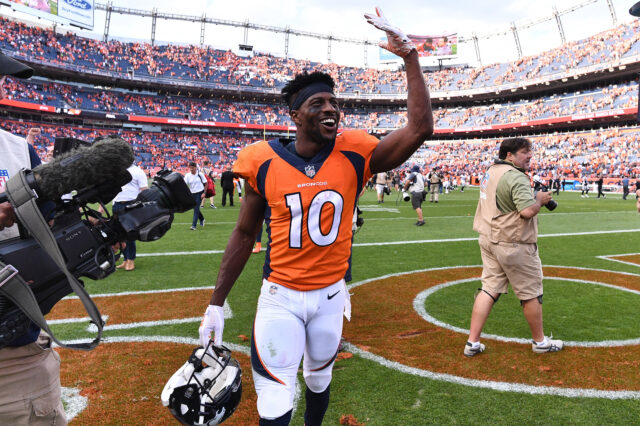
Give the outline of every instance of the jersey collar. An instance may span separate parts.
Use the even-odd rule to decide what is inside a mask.
[[[289,151],[283,144],[280,139],[275,139],[268,142],[270,146],[279,157],[306,176],[313,179],[333,150],[335,145],[335,142],[325,145],[314,157],[307,161]],[[288,143],[294,143],[293,141]]]

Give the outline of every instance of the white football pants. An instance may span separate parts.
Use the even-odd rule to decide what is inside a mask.
[[[273,419],[281,416],[293,408],[297,371],[304,354],[303,373],[306,384],[311,391],[317,393],[323,392],[331,382],[333,365],[341,338],[343,322],[342,317],[345,307],[350,310],[346,285],[343,280],[324,288],[310,291],[301,291],[293,290],[278,284],[263,280],[254,326],[251,349],[251,358],[254,383],[258,399],[257,406],[260,417],[267,419]]]

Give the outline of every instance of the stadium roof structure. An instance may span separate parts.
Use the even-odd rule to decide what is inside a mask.
[[[200,16],[158,12],[157,8],[146,10],[114,6],[111,0],[106,3],[96,3],[95,8],[106,12],[105,24],[103,36],[104,41],[108,40],[111,17],[111,13],[115,13],[152,18],[150,40],[153,45],[155,41],[156,26],[157,18],[201,23],[200,38],[200,46],[204,45],[205,25],[210,24],[244,28],[244,39],[241,45],[246,49],[251,47],[248,43],[248,30],[257,30],[285,34],[284,48],[285,56],[288,56],[290,35],[306,37],[328,41],[327,61],[331,63],[331,50],[333,41],[365,46],[364,60],[367,67],[367,46],[378,46],[379,40],[370,40],[338,36],[331,34],[324,34],[295,29],[288,26],[282,27],[253,23],[248,20],[243,21],[236,21],[207,17],[205,13]],[[551,14],[520,22],[510,22],[508,29],[480,34],[459,35],[457,43],[473,43],[478,63],[482,63],[479,40],[487,39],[512,34],[519,58],[523,56],[519,35],[519,31],[530,28],[548,21],[555,21],[562,44],[567,42],[561,17],[594,3],[599,0],[584,0],[584,1],[559,10],[554,6]],[[617,26],[617,16],[611,0],[606,0],[612,20],[612,26]]]

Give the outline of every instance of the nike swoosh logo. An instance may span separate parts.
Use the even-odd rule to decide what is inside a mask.
[[[330,300],[337,295],[340,291],[339,289],[337,292],[331,295],[327,295],[328,300]]]

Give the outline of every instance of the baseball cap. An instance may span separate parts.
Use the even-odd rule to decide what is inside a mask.
[[[630,8],[629,13],[634,16],[639,17],[640,17],[640,2],[637,2]]]
[[[0,52],[0,75],[9,75],[24,79],[29,78],[33,75],[34,71],[32,68]]]
[[[417,165],[415,165],[413,166],[411,171],[414,172],[419,172],[420,170],[419,166]]]

